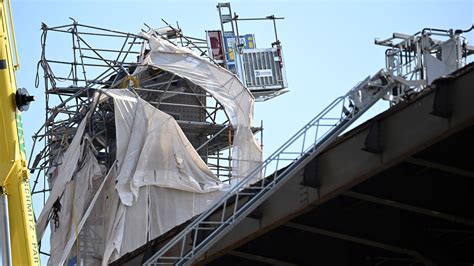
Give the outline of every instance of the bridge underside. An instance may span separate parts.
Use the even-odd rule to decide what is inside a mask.
[[[247,243],[225,254],[211,263],[211,265],[254,265],[277,264],[300,265],[317,263],[321,265],[425,265],[431,262],[435,265],[472,265],[474,261],[474,216],[473,208],[474,198],[474,167],[472,153],[474,146],[474,125],[438,142],[418,153],[354,186],[321,204]]]

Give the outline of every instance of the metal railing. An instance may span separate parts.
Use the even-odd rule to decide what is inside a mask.
[[[359,117],[388,92],[396,84],[387,73],[381,70],[371,78],[367,78],[352,89],[345,95],[336,99],[294,135],[267,159],[236,185],[210,208],[196,217],[193,221],[146,261],[143,265],[168,265],[172,264],[179,265],[189,264],[194,261],[225,234],[246,217],[295,173],[301,169],[308,162],[327,147],[333,141]],[[269,171],[274,171],[271,175],[251,185],[248,184],[263,173],[264,178]]]

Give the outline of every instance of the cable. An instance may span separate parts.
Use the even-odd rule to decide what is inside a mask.
[[[472,24],[472,26],[468,29],[467,30],[463,30],[459,29],[455,30],[455,34],[467,33],[468,32],[474,29],[474,24]]]

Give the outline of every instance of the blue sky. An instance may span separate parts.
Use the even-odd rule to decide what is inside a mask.
[[[256,103],[255,114],[255,124],[259,126],[260,120],[264,120],[264,149],[267,156],[335,98],[343,94],[361,80],[384,67],[384,48],[374,45],[374,37],[387,38],[394,32],[412,34],[426,27],[445,29],[469,28],[473,22],[474,4],[472,0],[436,1],[437,0],[419,1],[400,0],[396,1],[270,1],[254,0],[252,1],[231,1],[232,9],[242,17],[252,17],[272,15],[282,16],[286,19],[278,22],[279,38],[282,42],[290,92],[267,102]],[[28,88],[31,94],[36,95],[36,101],[23,116],[27,149],[31,149],[31,135],[44,123],[44,104],[43,87],[34,88],[36,65],[40,57],[40,27],[42,21],[51,27],[70,23],[69,17],[73,17],[81,23],[136,33],[143,27],[143,23],[162,27],[161,18],[171,22],[178,21],[185,34],[202,38],[206,29],[219,29],[218,14],[216,8],[217,1],[124,1],[98,1],[86,0],[79,1],[13,0],[12,8],[21,67],[17,75],[18,86]],[[238,25],[240,33],[254,33],[259,47],[269,47],[273,30],[271,24],[263,22],[253,23],[244,22]],[[52,52],[57,58],[61,58],[63,50],[59,49]],[[474,44],[474,32],[467,35],[469,43]]]

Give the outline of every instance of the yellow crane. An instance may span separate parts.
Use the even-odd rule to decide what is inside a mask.
[[[27,167],[22,123],[20,113],[28,108],[29,102],[34,99],[23,89],[16,89],[15,71],[19,69],[11,10],[10,0],[0,0],[0,88],[0,228],[0,252],[2,265],[40,265],[40,257],[37,244],[32,200],[29,183],[29,173]]]

